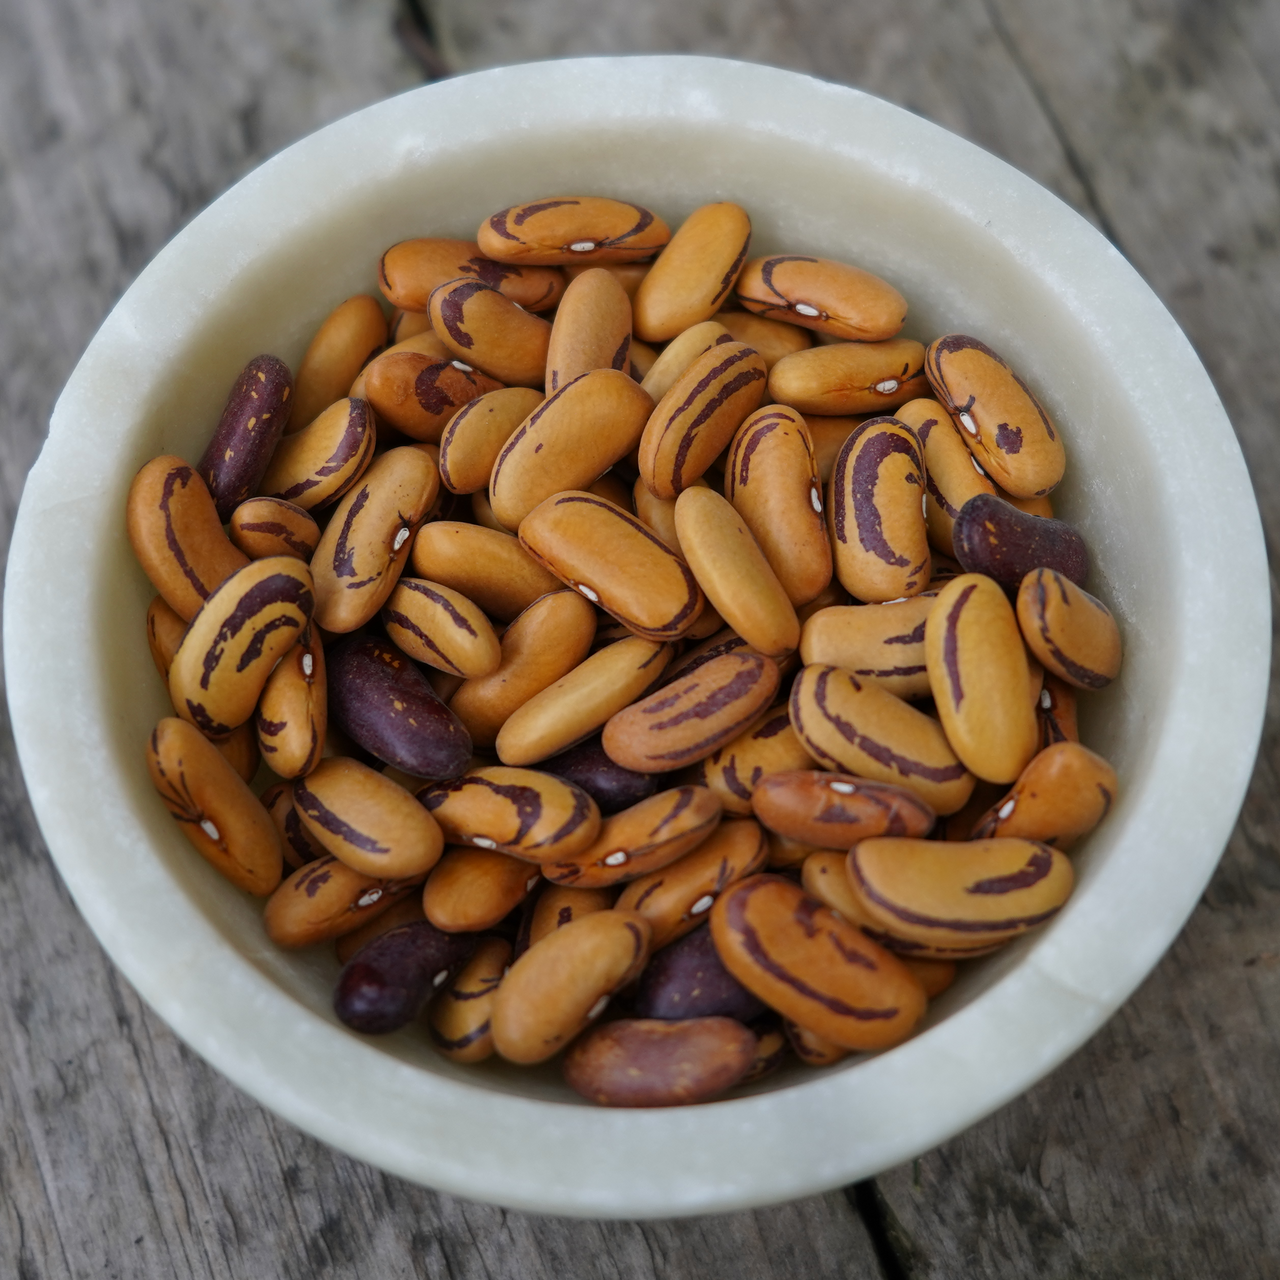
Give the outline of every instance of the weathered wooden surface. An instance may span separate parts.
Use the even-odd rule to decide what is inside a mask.
[[[848,1197],[834,1194],[774,1210],[692,1222],[604,1225],[532,1218],[431,1194],[340,1156],[273,1119],[186,1051],[112,970],[62,890],[29,814],[6,726],[0,738],[1,936],[7,962],[0,974],[0,1274],[22,1277],[300,1276],[699,1277],[1278,1276],[1280,1271],[1280,1100],[1273,1085],[1280,1032],[1280,941],[1273,920],[1280,892],[1277,709],[1274,701],[1246,813],[1211,888],[1175,948],[1131,1002],[1088,1047],[1026,1096],[942,1148]],[[1280,361],[1280,0],[1075,0],[439,0],[427,8],[444,58],[458,69],[547,56],[601,52],[696,51],[759,59],[858,85],[912,108],[1006,157],[1090,216],[1132,259],[1189,332],[1219,386],[1257,479],[1269,541],[1280,526]],[[6,544],[18,496],[57,391],[112,300],[184,221],[267,153],[349,109],[415,83],[423,74],[394,37],[392,0],[224,0],[216,6],[155,0],[0,0],[0,473],[0,536]],[[877,1263],[867,1226],[889,1238]]]

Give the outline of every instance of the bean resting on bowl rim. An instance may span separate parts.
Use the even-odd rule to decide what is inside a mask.
[[[361,1035],[406,1030],[457,1062],[541,1063],[562,1053],[567,1083],[603,1105],[657,1106],[708,1102],[794,1058],[815,1068],[907,1039],[961,966],[1050,921],[1072,891],[1070,851],[1112,808],[1116,772],[1077,740],[1075,700],[1120,674],[1121,632],[1104,602],[1087,591],[1088,547],[1051,507],[1068,459],[1062,429],[1037,398],[1035,370],[1015,370],[977,334],[900,337],[909,305],[889,280],[798,246],[752,260],[749,212],[714,200],[675,224],[637,202],[592,194],[534,197],[490,215],[471,241],[426,236],[389,247],[372,269],[382,293],[345,299],[321,325],[297,374],[269,352],[247,361],[198,466],[168,454],[145,464],[128,494],[127,535],[156,592],[144,628],[174,708],[142,747],[158,795],[206,863],[264,903],[264,931],[281,947],[342,946],[334,1014]]]

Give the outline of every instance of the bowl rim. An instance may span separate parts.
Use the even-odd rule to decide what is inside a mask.
[[[93,483],[69,494],[65,478],[119,366],[156,325],[155,310],[167,265],[190,253],[243,267],[262,202],[278,197],[318,159],[341,155],[353,178],[376,180],[382,161],[367,144],[368,132],[417,128],[423,135],[414,163],[430,160],[433,124],[500,95],[535,107],[539,121],[569,122],[595,94],[618,119],[736,120],[760,130],[794,130],[937,195],[941,177],[952,214],[978,227],[998,217],[1012,253],[1053,282],[1104,346],[1108,340],[1138,346],[1131,378],[1196,422],[1196,440],[1186,445],[1202,479],[1202,493],[1178,493],[1189,513],[1217,520],[1216,545],[1232,547],[1233,578],[1265,583],[1267,568],[1260,519],[1238,443],[1204,368],[1171,316],[1136,272],[1090,224],[1033,180],[963,139],[869,94],[779,69],[712,58],[655,55],[562,60],[482,71],[421,87],[353,114],[297,142],[246,176],[173,238],[122,297],[88,347],[55,406],[47,441],[27,481],[9,555],[4,606],[4,650],[14,734],[33,806],[52,855],[81,912],[111,958],[152,1008],[188,1045],[258,1101],[313,1135],[365,1161],[440,1190],[520,1209],[590,1217],[667,1217],[737,1209],[806,1195],[874,1175],[936,1145],[1022,1092],[1084,1043],[1147,975],[1190,914],[1230,834],[1252,770],[1269,681],[1270,607],[1264,592],[1231,597],[1205,566],[1190,583],[1219,627],[1196,634],[1195,662],[1233,664],[1233,676],[1213,699],[1174,689],[1168,727],[1193,728],[1209,711],[1235,727],[1232,742],[1191,776],[1187,750],[1162,739],[1157,765],[1214,790],[1221,807],[1188,820],[1144,812],[1153,836],[1178,841],[1177,876],[1107,912],[1039,937],[1018,963],[967,1006],[896,1050],[785,1089],[690,1110],[606,1111],[511,1095],[424,1072],[387,1054],[375,1053],[379,1096],[335,1098],[330,1077],[312,1081],[309,1068],[353,1039],[335,1023],[305,1010],[242,955],[159,868],[150,886],[183,933],[182,947],[161,972],[155,940],[138,937],[136,907],[114,890],[101,847],[140,836],[125,807],[111,808],[112,762],[92,758],[100,739],[91,717],[49,708],[46,693],[71,645],[91,643],[92,621],[82,600],[73,628],[55,607],[75,583],[50,557],[50,528],[92,536]],[[65,804],[69,751],[89,784],[107,787],[99,809]],[[1015,1017],[1035,1052],[1003,1061],[986,1043]],[[932,1089],[944,1106],[878,1120],[911,1090]],[[1158,344],[1181,361],[1173,376],[1162,358],[1158,386],[1142,357]],[[1105,937],[1111,958],[1104,970],[1076,952]]]

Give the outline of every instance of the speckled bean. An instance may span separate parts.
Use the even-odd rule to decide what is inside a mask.
[[[310,773],[320,761],[328,723],[328,698],[324,651],[317,629],[313,626],[305,631],[297,644],[282,657],[264,685],[254,722],[258,745],[271,770],[281,778],[295,778]]]
[[[495,289],[471,278],[442,283],[432,294],[428,304],[433,330],[458,360],[507,385],[540,387],[544,381],[552,326],[547,320],[527,311]]]
[[[616,370],[629,378],[628,365],[632,333],[632,304],[621,284],[604,268],[589,268],[571,280],[557,309],[551,331],[547,354],[544,381],[547,394],[551,395],[583,373],[594,370]]]
[[[758,351],[765,362],[767,372],[783,357],[812,346],[812,333],[792,324],[759,316],[747,311],[718,311],[711,319],[723,326],[734,340],[742,342]]]
[[[441,284],[461,278],[470,278],[498,291],[529,312],[545,311],[556,305],[565,290],[565,276],[555,268],[513,265],[497,262],[484,256],[475,242],[440,238],[419,238],[396,243],[384,253],[379,264],[379,285],[385,297],[395,306],[410,312],[427,313],[431,293]]]
[[[282,499],[309,511],[337,499],[358,480],[372,459],[377,437],[373,412],[367,400],[342,398],[323,411],[303,430],[286,436],[277,447],[260,485],[261,495]]]
[[[501,661],[501,646],[492,626],[483,612],[474,602],[443,584],[403,576],[396,585],[382,611],[382,619],[389,638],[410,657],[440,670],[465,678],[484,677],[497,670]]]
[[[772,367],[767,378],[770,398],[804,413],[820,415],[883,414],[929,390],[923,371],[924,347],[914,340],[897,338],[882,342],[855,342],[820,345],[785,356]]]
[[[657,787],[654,775],[626,769],[612,761],[604,750],[598,733],[565,751],[540,763],[541,770],[562,777],[580,787],[595,799],[602,813],[606,815],[620,811],[652,795]]]
[[[727,813],[742,816],[752,814],[752,794],[765,778],[787,771],[803,769],[811,764],[811,758],[792,728],[786,705],[772,707],[763,713],[737,737],[694,766],[690,778],[695,784],[706,786],[719,798]]]
[[[967,572],[984,574],[1008,588],[1016,590],[1026,575],[1038,568],[1054,569],[1081,588],[1088,579],[1089,557],[1083,537],[1064,521],[1024,513],[994,495],[978,494],[967,501],[956,518],[952,532],[955,556]]]
[[[925,625],[937,595],[927,592],[901,601],[855,606],[833,606],[814,613],[803,625],[799,652],[804,663],[840,666],[862,679],[874,682],[901,698],[918,698],[930,695],[930,686],[924,651]]]
[[[426,918],[439,929],[449,932],[478,932],[495,926],[521,904],[541,880],[540,872],[529,862],[495,850],[471,847],[449,848],[428,876],[423,892],[423,908]]]
[[[461,358],[401,350],[386,353],[373,361],[364,375],[366,396],[381,420],[412,439],[432,443],[439,442],[449,420],[465,405],[486,394],[502,388],[504,384]]]
[[[810,256],[784,254],[753,260],[743,270],[736,289],[740,303],[750,312],[849,340],[875,343],[891,338],[903,327],[908,305],[900,293],[887,282],[853,265]]]
[[[477,242],[482,253],[495,260],[523,265],[594,264],[612,262],[629,262],[649,257],[671,239],[670,229],[662,219],[639,205],[602,197],[550,196],[509,207],[487,218],[478,231]]]
[[[439,471],[442,483],[452,492],[466,494],[484,489],[488,484],[493,467],[503,447],[517,429],[544,401],[540,391],[522,387],[510,387],[491,391],[465,404],[448,420],[440,439]]]
[[[252,560],[277,555],[292,555],[305,562],[309,562],[320,539],[320,528],[307,511],[293,503],[273,497],[254,497],[240,504],[231,515],[229,532],[232,542]]]
[[[765,1014],[766,1006],[743,986],[724,966],[717,953],[708,927],[700,926],[689,934],[655,953],[640,978],[633,1007],[635,1017],[669,1020],[709,1017],[729,1017],[747,1023]]]
[[[276,945],[286,949],[302,948],[349,933],[385,911],[418,887],[416,882],[380,880],[354,871],[332,855],[328,854],[299,868],[283,881],[267,901],[263,921],[268,936]]]
[[[1107,686],[1120,672],[1122,653],[1120,636],[1114,618],[1103,603],[1052,569],[1036,569],[1025,577],[1017,594],[1017,618],[1027,645],[1049,673],[1078,688],[1095,689]]]
[[[444,985],[428,1009],[428,1029],[434,1047],[445,1057],[455,1062],[468,1064],[485,1060],[493,1054],[493,1041],[490,1022],[494,995],[510,962],[512,951],[511,944],[504,938],[486,937],[480,939],[470,960],[454,980]]]
[[[775,773],[762,779],[752,797],[752,809],[759,820],[777,833],[818,848],[846,850],[861,839],[882,835],[926,836],[933,827],[936,813],[911,790],[894,784],[817,770],[809,769]]]

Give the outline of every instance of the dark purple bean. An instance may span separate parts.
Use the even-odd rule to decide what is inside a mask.
[[[334,1010],[340,1021],[352,1029],[367,1034],[386,1034],[399,1029],[418,1016],[433,994],[458,975],[477,945],[474,935],[445,933],[426,921],[416,921],[396,928],[370,941],[348,961],[339,978],[334,997]]]
[[[255,493],[289,418],[292,402],[293,377],[287,365],[273,355],[263,354],[250,361],[236,380],[217,426],[197,469],[213,496],[220,520],[227,522],[235,508]]]
[[[562,778],[578,786],[595,800],[602,815],[614,814],[656,793],[659,775],[644,774],[624,768],[611,760],[604,752],[600,735],[596,734],[573,747],[537,765],[538,769]]]
[[[433,780],[453,778],[465,771],[472,754],[471,737],[459,719],[437,696],[414,663],[394,646],[367,635],[346,640],[327,657],[329,712],[337,726],[355,742],[381,760],[413,776]]]
[[[693,932],[654,953],[640,980],[634,1006],[634,1017],[669,1020],[718,1016],[730,1017],[742,1022],[748,1022],[767,1012],[767,1007],[741,984],[725,967],[714,947],[709,927],[702,925]]]
[[[1083,538],[1073,527],[1060,520],[1028,514],[991,494],[977,494],[965,503],[954,523],[952,534],[956,556],[965,571],[985,574],[1005,586],[1016,590],[1027,573],[1041,567],[1053,569],[1083,588],[1089,573],[1089,554]]]

